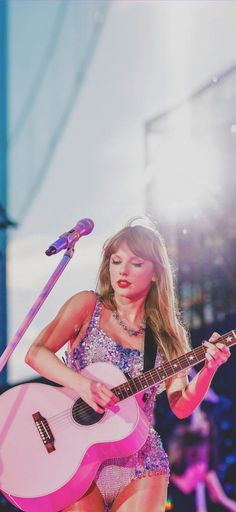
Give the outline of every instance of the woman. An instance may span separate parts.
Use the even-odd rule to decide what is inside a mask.
[[[185,330],[179,322],[175,302],[171,270],[165,246],[159,233],[151,228],[140,225],[128,225],[113,237],[105,244],[98,282],[98,294],[86,291],[77,294],[67,301],[54,319],[42,332],[30,348],[25,361],[42,375],[60,384],[76,391],[95,411],[103,413],[105,408],[113,407],[118,399],[108,387],[87,378],[80,373],[80,369],[92,362],[101,361],[109,361],[118,366],[132,378],[141,374],[143,370],[145,325],[150,325],[157,347],[155,366],[168,359],[172,359],[188,351],[189,347]],[[98,472],[95,480],[85,495],[66,511],[93,512],[103,512],[105,502],[106,510],[114,512],[132,512],[137,510],[153,512],[163,512],[165,508],[169,471],[168,461],[159,437],[151,426],[156,387],[152,387],[146,395],[145,411],[150,423],[149,435],[143,447],[134,455],[104,462]],[[166,389],[171,409],[180,418],[190,415],[202,400],[218,367],[228,359],[229,351],[221,342],[214,345],[206,341],[206,365],[189,384],[186,372],[166,380]],[[54,355],[69,339],[69,350],[66,354],[66,366]],[[214,334],[210,340],[216,340],[218,335]]]
[[[170,486],[168,492],[174,511],[191,510],[191,512],[199,512],[203,510],[210,512],[223,511],[228,510],[232,512],[236,512],[236,502],[226,495],[217,474],[218,464],[217,441],[216,430],[212,419],[199,407],[194,413],[194,420],[188,425],[182,425],[176,428],[169,443],[169,455],[171,471]]]

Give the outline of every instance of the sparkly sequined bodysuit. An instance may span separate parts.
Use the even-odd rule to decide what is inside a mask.
[[[103,497],[105,505],[105,510],[108,512],[114,500],[119,492],[134,479],[141,478],[148,475],[164,475],[169,476],[169,464],[167,456],[163,448],[160,437],[152,426],[153,413],[155,397],[157,392],[157,386],[154,386],[146,392],[147,399],[145,405],[144,411],[150,423],[149,433],[146,442],[140,450],[131,456],[113,459],[109,459],[102,463],[97,473],[95,480],[98,487]],[[91,363],[102,361],[111,362],[132,378],[141,375],[143,371],[144,352],[136,349],[126,348],[107,335],[100,327],[100,317],[102,306],[98,296],[97,299],[95,309],[91,320],[85,335],[78,346],[72,351],[66,353],[66,363],[69,367],[79,371],[87,366]],[[162,362],[161,356],[157,353],[155,367]]]

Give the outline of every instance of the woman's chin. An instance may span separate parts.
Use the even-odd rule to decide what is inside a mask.
[[[142,299],[145,300],[147,294],[142,291],[138,291],[133,289],[127,288],[116,288],[114,291],[116,296],[119,297],[124,298],[135,301],[138,300]]]

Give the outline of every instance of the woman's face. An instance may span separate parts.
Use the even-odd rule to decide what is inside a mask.
[[[135,255],[129,248],[126,242],[122,242],[117,250],[111,256],[109,265],[111,285],[116,295],[135,300],[136,299],[145,298],[149,290],[151,283],[155,281],[154,270],[154,266],[152,262]]]

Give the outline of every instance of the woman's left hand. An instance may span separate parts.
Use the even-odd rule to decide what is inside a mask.
[[[229,349],[224,343],[220,342],[217,343],[216,340],[221,337],[218,333],[214,332],[210,338],[209,341],[204,341],[203,344],[207,349],[206,354],[206,361],[205,365],[209,368],[215,370],[217,370],[218,367],[226,362],[230,356],[230,351]]]

